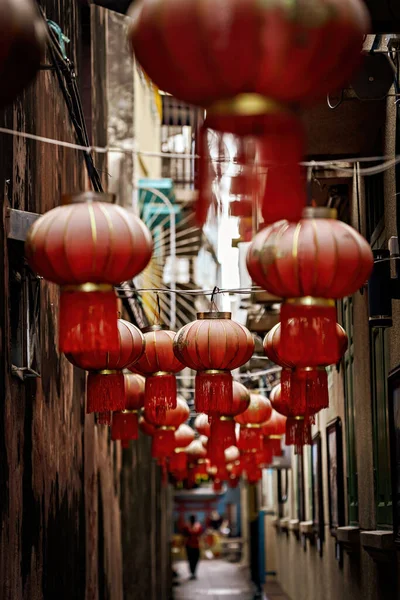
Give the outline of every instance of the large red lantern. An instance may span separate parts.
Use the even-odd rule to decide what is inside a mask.
[[[153,437],[152,444],[152,457],[160,460],[164,460],[172,455],[175,449],[175,431],[189,418],[190,412],[187,403],[184,399],[178,397],[175,409],[168,409],[160,413],[154,413],[154,411],[145,407],[144,412],[145,419],[156,427]]]
[[[74,366],[89,371],[87,382],[87,413],[98,412],[105,416],[107,422],[110,417],[110,411],[120,411],[125,409],[125,392],[124,377],[122,370],[138,360],[144,351],[144,338],[139,329],[125,320],[117,319],[118,333],[118,347],[116,351],[101,351],[85,353],[77,353],[65,355]]]
[[[26,257],[32,269],[48,280],[61,286],[59,325],[59,348],[63,353],[117,352],[119,347],[117,320],[117,298],[113,286],[133,278],[145,268],[152,254],[152,242],[150,232],[141,220],[129,211],[117,205],[106,203],[114,196],[90,192],[86,192],[73,196],[63,196],[63,205],[46,213],[35,222],[29,231],[25,247]]]
[[[281,355],[281,324],[277,323],[268,333],[265,337],[263,342],[265,354],[276,364],[282,367],[281,377],[282,393],[283,402],[290,403],[293,410],[297,410],[301,412],[306,406],[310,412],[315,413],[329,406],[329,400],[326,368],[327,364],[322,364],[317,366],[297,367],[295,362],[288,362],[283,359]],[[348,340],[347,335],[343,328],[337,322],[336,327],[336,334],[333,341],[337,343],[339,350],[339,356],[342,357],[347,349]]]
[[[228,447],[235,447],[237,443],[235,429],[236,424],[234,418],[247,410],[250,404],[250,393],[244,385],[235,381],[233,383],[233,400],[231,410],[224,414],[212,414],[211,419],[210,432],[208,446],[208,454],[210,461],[213,466],[219,466],[225,462],[225,457],[224,453]]]
[[[183,480],[187,475],[187,468],[188,458],[186,450],[194,439],[194,432],[192,428],[185,424],[181,424],[175,433],[175,448],[173,453],[170,457],[169,464],[169,470],[177,480]]]
[[[240,424],[239,449],[244,452],[254,452],[262,450],[262,424],[269,420],[272,414],[272,408],[269,400],[259,393],[252,392],[250,396],[250,404],[246,411],[235,417],[236,422]]]
[[[338,338],[336,334],[336,311],[335,300],[353,294],[365,284],[373,267],[373,258],[370,246],[358,232],[343,222],[336,220],[336,210],[323,208],[316,209],[309,207],[304,213],[304,218],[297,224],[282,221],[264,229],[255,238],[248,251],[247,260],[248,271],[255,282],[272,294],[285,299],[281,309],[281,345],[280,354],[284,362],[294,363],[298,367],[310,367],[337,363],[341,358]]]
[[[134,2],[131,12],[132,22],[129,36],[136,58],[159,88],[186,102],[207,108],[207,116],[203,132],[208,128],[245,137],[252,135],[260,141],[262,158],[270,168],[274,182],[271,186],[270,203],[264,205],[264,220],[271,223],[276,218],[289,218],[284,206],[291,202],[293,219],[298,221],[305,198],[299,184],[299,164],[302,153],[302,131],[290,111],[291,105],[309,105],[325,98],[327,94],[345,85],[359,62],[364,34],[368,32],[369,20],[365,5],[360,0],[288,1],[261,2],[213,0],[203,0],[200,7],[192,0],[143,0]],[[198,213],[199,221],[204,222],[210,196],[206,165],[201,163],[200,188]],[[283,202],[277,202],[280,188],[285,188],[287,195]],[[203,157],[208,153],[205,136],[199,152]],[[287,166],[282,178],[282,163]],[[272,206],[272,216],[268,210],[268,205]]]
[[[286,416],[286,435],[285,442],[287,446],[295,445],[295,454],[301,453],[303,446],[311,444],[312,437],[311,432],[311,426],[314,422],[314,418],[315,412],[309,408],[306,404],[300,408],[292,406],[289,400],[283,400],[281,384],[277,384],[273,389],[270,395],[270,401],[273,408],[282,415]]]
[[[2,81],[6,81],[7,85],[1,86],[0,97],[0,109],[12,102],[16,97],[33,79],[40,67],[41,60],[44,54],[46,37],[46,29],[35,2],[31,0],[3,0],[0,18],[0,37],[2,41],[0,52],[0,75]]]
[[[138,439],[138,411],[144,407],[144,401],[145,379],[139,375],[129,374],[124,376],[125,398],[125,408],[121,411],[114,412],[112,416],[111,438],[113,441],[120,440],[123,448],[129,447],[130,441]]]
[[[134,371],[139,372],[146,376],[145,400],[145,408],[148,415],[152,412],[155,419],[158,414],[164,413],[166,410],[176,408],[177,390],[175,374],[183,369],[184,365],[175,357],[173,349],[173,344],[176,333],[169,330],[164,326],[160,325],[153,325],[143,330],[145,342],[145,349],[143,354],[139,361],[134,365]]]
[[[232,376],[230,371],[244,365],[251,357],[254,350],[254,340],[249,331],[244,327],[231,319],[231,313],[213,312],[198,313],[197,320],[185,326],[179,330],[174,341],[174,353],[183,364],[197,372],[195,386],[195,398],[196,408],[198,412],[229,414],[233,400]]]

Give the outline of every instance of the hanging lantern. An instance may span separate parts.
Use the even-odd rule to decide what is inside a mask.
[[[186,478],[187,474],[188,457],[186,451],[187,448],[194,439],[194,432],[192,428],[185,424],[181,424],[175,433],[175,449],[169,460],[169,470],[179,482]]]
[[[161,2],[145,0],[132,4],[129,37],[136,58],[158,87],[181,100],[207,109],[200,149],[199,199],[197,212],[200,223],[204,223],[210,199],[208,173],[205,163],[208,147],[205,133],[208,128],[242,137],[254,136],[271,171],[267,178],[273,179],[268,205],[264,205],[264,219],[268,222],[281,218],[290,218],[285,207],[290,204],[294,221],[300,218],[305,195],[299,187],[299,163],[303,152],[301,127],[291,112],[292,105],[309,106],[325,98],[328,93],[341,88],[346,84],[361,60],[361,52],[364,35],[369,32],[369,19],[364,3],[359,0],[328,0],[302,3],[279,0],[264,2],[205,0],[200,6],[190,0],[165,0]],[[279,191],[286,188],[287,196],[278,202]],[[287,166],[282,177],[282,163]]]
[[[117,351],[66,354],[67,359],[76,367],[89,371],[87,382],[87,413],[97,412],[103,414],[103,421],[110,422],[110,411],[122,411],[125,407],[125,391],[123,369],[136,362],[144,352],[144,338],[139,329],[125,320],[117,319],[118,333],[118,347]]]
[[[209,438],[208,437],[204,435],[200,435],[199,438],[200,441],[204,448],[207,450],[208,446],[208,442]]]
[[[212,465],[219,466],[225,463],[225,458],[224,453],[227,448],[231,447],[235,447],[237,443],[235,429],[236,424],[234,418],[240,414],[244,413],[248,408],[250,404],[250,393],[244,385],[235,381],[233,383],[233,399],[230,411],[223,414],[211,414],[211,421],[208,448],[208,455]]]
[[[233,402],[232,379],[231,371],[245,364],[252,356],[254,349],[254,340],[249,331],[244,327],[231,319],[231,313],[223,312],[207,312],[197,314],[197,321],[190,323],[179,330],[174,341],[174,351],[177,358],[186,366],[196,371],[195,394],[196,411],[210,413],[229,414]]]
[[[207,459],[207,451],[199,439],[195,439],[186,449],[186,451],[188,458],[189,474],[188,479],[190,484],[195,484],[199,478],[204,478],[208,477],[209,462]]]
[[[139,375],[129,374],[124,376],[125,400],[125,406],[124,410],[114,412],[112,418],[111,438],[113,441],[120,440],[123,448],[129,447],[130,440],[138,440],[138,411],[144,407],[144,399],[145,379]]]
[[[282,398],[284,402],[289,402],[294,410],[298,410],[300,415],[305,406],[313,413],[329,407],[329,399],[326,367],[329,364],[322,364],[317,366],[297,367],[295,362],[285,362],[281,356],[281,324],[279,323],[270,330],[263,342],[265,354],[276,364],[282,367],[281,377],[282,393]],[[343,328],[337,322],[336,327],[336,335],[333,341],[337,343],[339,356],[342,357],[346,351],[348,343],[347,335]]]
[[[360,234],[345,223],[336,220],[336,209],[306,208],[302,219],[297,225],[282,221],[264,229],[255,238],[248,251],[247,266],[252,279],[270,293],[285,298],[281,310],[281,342],[280,355],[284,362],[292,362],[298,367],[308,367],[335,364],[341,359],[338,338],[336,334],[336,311],[335,300],[353,294],[365,284],[373,267],[373,258],[370,246]]]
[[[0,73],[2,81],[6,81],[8,85],[3,85],[0,94],[0,108],[3,108],[12,102],[17,96],[33,79],[40,67],[41,60],[45,52],[46,30],[36,5],[32,0],[3,0],[0,18],[0,34],[2,42],[0,54]]]
[[[183,398],[177,397],[176,408],[157,413],[145,406],[144,411],[144,416],[147,421],[156,427],[153,437],[152,444],[152,457],[158,459],[164,460],[172,455],[175,449],[175,431],[189,418],[190,412],[187,403]]]
[[[208,415],[201,413],[196,416],[195,420],[194,425],[200,436],[203,436],[209,438],[210,434],[210,425]]]
[[[235,417],[236,422],[240,424],[239,449],[244,452],[253,452],[262,450],[262,424],[269,420],[272,414],[272,408],[269,400],[260,394],[252,392],[250,396],[250,404],[246,411]]]
[[[153,325],[143,330],[145,342],[145,350],[141,358],[134,366],[134,371],[139,372],[146,376],[145,398],[145,409],[148,415],[152,412],[155,419],[167,410],[175,408],[177,400],[177,388],[175,375],[185,367],[177,359],[174,354],[173,347],[173,343],[176,333],[161,325]]]
[[[263,464],[267,465],[271,464],[274,456],[281,456],[282,452],[281,444],[282,436],[284,436],[286,429],[286,417],[280,414],[275,410],[273,410],[271,418],[267,422],[262,425],[263,445]]]
[[[59,325],[59,347],[61,352],[73,354],[95,352],[118,352],[119,344],[117,322],[117,298],[113,287],[121,282],[130,280],[142,271],[149,261],[152,253],[152,242],[150,232],[141,220],[128,210],[108,202],[113,195],[85,192],[76,195],[62,197],[63,205],[46,213],[35,222],[29,231],[25,247],[26,257],[32,269],[49,281],[61,286]]]
[[[300,454],[304,445],[310,445],[312,440],[311,427],[314,422],[314,417],[315,413],[306,406],[301,409],[293,409],[290,402],[283,400],[281,392],[281,383],[272,389],[270,396],[270,401],[273,408],[282,415],[287,417],[286,424],[286,435],[285,442],[287,446],[295,445],[295,454]]]

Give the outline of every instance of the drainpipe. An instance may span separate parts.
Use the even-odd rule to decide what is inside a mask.
[[[148,191],[161,200],[167,208],[169,212],[170,222],[170,248],[171,270],[171,274],[170,289],[174,290],[176,287],[176,218],[173,205],[167,196],[160,191],[154,188],[150,188],[139,185],[139,189]],[[176,326],[176,292],[170,292],[170,308],[171,312],[170,319],[170,326],[171,330],[174,330]]]

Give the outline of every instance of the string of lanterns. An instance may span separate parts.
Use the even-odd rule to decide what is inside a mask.
[[[329,405],[326,367],[340,361],[347,347],[347,335],[337,322],[336,301],[357,292],[366,283],[373,265],[372,249],[356,230],[337,220],[336,210],[306,207],[306,192],[302,161],[304,157],[304,134],[297,108],[313,105],[333,90],[344,85],[360,61],[362,41],[369,25],[367,11],[360,0],[309,0],[302,11],[284,0],[264,3],[205,1],[200,9],[188,0],[143,1],[134,3],[129,38],[137,59],[159,88],[183,101],[205,108],[208,112],[200,133],[198,223],[204,224],[212,196],[213,180],[206,131],[233,134],[237,140],[239,173],[232,181],[232,192],[246,200],[238,213],[250,217],[257,196],[265,227],[255,235],[247,255],[247,269],[256,285],[283,300],[279,323],[264,339],[265,354],[282,369],[280,384],[274,388],[269,399],[233,381],[231,372],[247,364],[254,352],[254,336],[227,313],[216,310],[211,297],[211,309],[177,332],[168,330],[158,321],[143,331],[118,316],[117,286],[136,277],[150,261],[153,245],[149,230],[133,212],[111,203],[111,196],[90,191],[63,198],[62,205],[41,216],[32,226],[26,242],[26,257],[31,268],[47,281],[60,286],[59,348],[73,365],[88,371],[86,412],[98,414],[98,423],[111,424],[111,438],[126,447],[138,437],[138,427],[152,438],[152,457],[179,481],[187,480],[189,487],[202,477],[212,478],[215,491],[220,491],[223,480],[235,487],[244,472],[249,483],[257,483],[265,466],[282,453],[282,438],[298,452],[311,440],[311,427],[318,412]],[[178,396],[176,376],[185,366],[195,371],[196,428],[201,438],[186,424],[190,414],[186,401]],[[43,41],[32,13],[20,31],[32,41],[32,67],[17,85],[25,85],[38,67]],[[204,61],[204,43],[209,49]],[[16,15],[10,11],[11,25]]]

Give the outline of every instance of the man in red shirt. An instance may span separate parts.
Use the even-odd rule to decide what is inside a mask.
[[[200,556],[200,544],[199,539],[203,532],[203,529],[200,523],[196,521],[196,517],[192,515],[189,520],[189,524],[186,524],[184,528],[184,534],[186,537],[186,552],[189,564],[191,575],[190,579],[194,580],[196,577],[195,573],[196,569]]]

